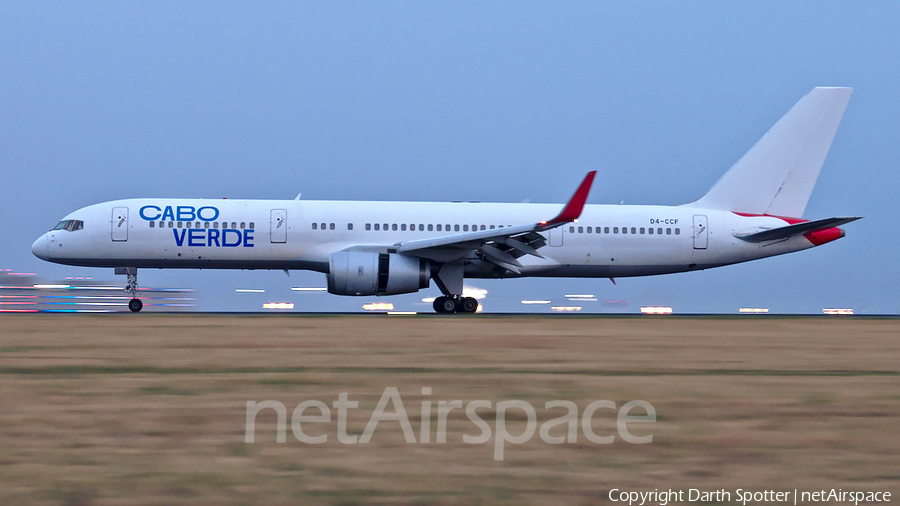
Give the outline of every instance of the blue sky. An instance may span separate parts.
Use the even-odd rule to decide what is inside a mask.
[[[617,280],[476,280],[466,283],[489,291],[483,305],[490,311],[519,311],[521,298],[562,298],[565,293],[593,293],[600,299],[631,300],[630,311],[652,303],[670,305],[678,312],[735,312],[741,306],[763,306],[778,312],[818,312],[824,307],[852,307],[859,312],[898,313],[897,214],[900,57],[900,4],[827,2],[615,2],[311,2],[4,2],[0,4],[0,231],[0,267],[37,272],[48,279],[81,274],[123,283],[106,270],[53,266],[31,256],[30,243],[71,210],[101,201],[132,197],[281,198],[395,200],[566,201],[587,170],[599,171],[589,203],[680,204],[697,199],[801,97],[817,84],[856,88],[804,217],[860,215],[866,219],[847,226],[847,238],[809,251],[704,272]],[[204,310],[255,310],[263,300],[293,301],[302,310],[356,310],[366,299],[291,293],[290,286],[324,286],[324,275],[313,273],[143,270],[139,280],[146,286],[189,286],[198,288]],[[439,292],[435,289],[390,299],[400,309],[421,309],[413,303]],[[265,295],[234,294],[234,288],[266,288]]]

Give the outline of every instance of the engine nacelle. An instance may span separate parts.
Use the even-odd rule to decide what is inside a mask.
[[[360,251],[340,251],[329,255],[328,292],[333,294],[357,296],[388,295],[411,293],[430,286],[430,263],[425,260],[393,253],[384,253]]]

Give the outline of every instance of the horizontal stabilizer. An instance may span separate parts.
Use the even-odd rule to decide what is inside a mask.
[[[808,221],[764,231],[751,234],[740,235],[736,235],[736,237],[745,241],[753,243],[758,243],[768,241],[787,239],[793,236],[822,230],[835,227],[861,219],[861,217],[834,217],[812,221]]]

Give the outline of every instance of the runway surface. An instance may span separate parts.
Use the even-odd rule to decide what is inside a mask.
[[[838,317],[782,318],[749,316],[733,318],[476,316],[472,318],[296,315],[0,315],[0,504],[422,504],[593,504],[607,501],[609,490],[699,489],[792,490],[885,490],[900,494],[900,469],[900,320]],[[367,444],[339,442],[336,408],[327,423],[303,423],[305,434],[329,436],[323,445],[300,442],[291,429],[290,416],[300,402],[316,399],[331,408],[342,392],[360,405],[347,415],[348,436],[361,436],[386,387],[399,393],[417,442],[407,443],[400,422],[381,421]],[[480,444],[464,443],[463,435],[477,436],[481,430],[458,408],[447,415],[446,442],[437,442],[438,402],[490,401],[492,408],[477,411],[496,436],[497,402],[522,399],[536,408],[538,430],[525,444],[505,443],[503,460],[495,460],[495,438]],[[578,407],[577,442],[551,445],[540,438],[540,425],[565,413],[562,408],[545,409],[546,401],[571,401]],[[628,444],[616,429],[616,411],[633,399],[646,401],[656,409],[657,422],[629,424],[634,436],[654,436],[649,444]],[[277,443],[276,410],[262,410],[256,418],[254,443],[246,443],[248,401],[283,403],[288,416],[285,443]],[[615,435],[612,445],[588,441],[580,419],[585,407],[597,400],[614,401],[616,409],[597,409],[589,425],[598,436]],[[520,435],[528,428],[525,410],[507,410],[506,424],[509,435]],[[430,401],[428,442],[422,442],[422,401]],[[565,425],[549,430],[551,436],[567,435]]]

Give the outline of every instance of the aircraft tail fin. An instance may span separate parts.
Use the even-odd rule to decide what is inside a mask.
[[[850,87],[817,87],[804,97],[763,136],[738,162],[734,164],[704,196],[690,205],[696,207],[747,213],[801,218],[852,92]]]

